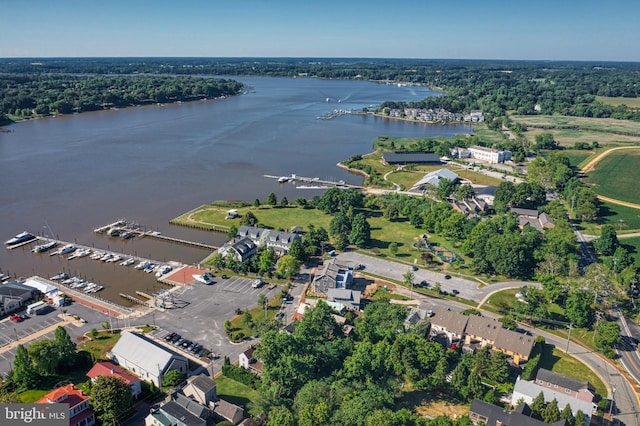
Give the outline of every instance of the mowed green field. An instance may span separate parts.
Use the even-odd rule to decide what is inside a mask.
[[[596,100],[605,104],[614,106],[625,105],[631,108],[640,108],[640,98],[613,97],[596,96]]]
[[[599,194],[612,198],[635,203],[640,202],[640,172],[640,146],[639,149],[623,150],[612,152],[597,163],[594,170],[588,173],[586,179],[586,183],[593,185],[593,189]]]

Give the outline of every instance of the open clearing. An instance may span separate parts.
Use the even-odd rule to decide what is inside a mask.
[[[612,200],[621,200],[632,204],[640,199],[640,188],[637,184],[640,178],[640,170],[637,166],[640,156],[640,148],[630,149],[632,147],[619,147],[605,152],[589,162],[581,171],[588,174],[585,180],[587,184],[592,185],[595,192],[606,197],[606,201],[616,202]]]
[[[640,108],[640,98],[615,97],[596,96],[596,100],[605,104],[616,106],[625,105],[631,108]]]
[[[577,142],[583,142],[589,144],[596,141],[601,145],[624,144],[636,143],[640,142],[640,123],[624,120],[561,116],[523,116],[515,115],[510,117],[515,121],[524,125],[528,128],[526,135],[530,141],[534,141],[536,135],[546,132],[552,133],[555,140],[563,146],[572,146]]]

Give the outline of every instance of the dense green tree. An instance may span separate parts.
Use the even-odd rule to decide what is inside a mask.
[[[357,213],[353,218],[351,225],[351,230],[349,234],[349,242],[355,245],[360,248],[364,248],[368,246],[370,240],[371,234],[370,226],[363,213]]]
[[[266,426],[297,426],[293,413],[285,406],[275,406],[269,411]]]
[[[271,206],[276,206],[277,204],[277,198],[275,194],[275,193],[272,192],[268,194],[268,195],[266,203]]]
[[[242,219],[242,223],[243,225],[252,226],[256,226],[259,222],[258,218],[254,215],[252,211],[248,210],[245,214]]]
[[[43,375],[54,375],[60,363],[60,354],[57,346],[54,340],[50,339],[43,339],[41,340],[37,340],[31,343],[27,349],[30,357],[37,371]]]
[[[54,341],[58,351],[59,363],[59,368],[66,369],[74,365],[77,357],[76,347],[68,333],[64,327],[58,326],[55,331]]]
[[[571,406],[567,403],[564,408],[560,413],[560,419],[565,420],[566,420],[569,425],[571,426],[575,426],[575,419],[572,413]]]
[[[97,417],[105,424],[113,424],[132,408],[133,402],[131,390],[129,386],[125,381],[118,377],[112,376],[98,376],[92,385],[90,403],[95,412]]]
[[[491,354],[490,364],[487,372],[487,376],[492,380],[498,383],[505,383],[509,375],[509,365],[506,356],[501,352],[496,351]]]
[[[355,325],[356,334],[363,340],[368,340],[374,343],[386,338],[393,341],[400,330],[404,329],[404,321],[406,317],[405,309],[401,305],[392,304],[387,300],[380,300],[369,304],[365,307],[363,316],[357,319]]]
[[[236,225],[231,225],[228,230],[227,233],[227,238],[230,240],[234,239],[236,236],[238,232],[238,229]]]
[[[395,242],[391,242],[388,248],[391,255],[394,256],[398,253],[398,244]]]
[[[273,269],[276,264],[277,258],[274,250],[271,246],[261,252],[259,258],[259,275],[270,275]]]
[[[613,226],[608,224],[602,226],[600,238],[596,239],[593,243],[594,248],[601,254],[606,256],[613,255],[619,244],[616,232]]]
[[[259,208],[261,204],[260,200],[257,197],[254,201],[253,206],[257,208]]]
[[[452,180],[445,178],[438,180],[437,195],[441,200],[445,200],[455,192],[456,188],[456,184]]]
[[[35,388],[39,380],[39,376],[33,364],[26,348],[22,344],[18,344],[14,358],[13,365],[13,372],[12,379],[16,385],[19,391],[33,389]]]
[[[534,399],[530,405],[530,407],[534,416],[540,419],[542,419],[546,405],[543,392],[541,390],[539,393]]]
[[[597,334],[595,337],[595,341],[596,345],[607,357],[612,358],[615,356],[615,352],[612,347],[617,344],[622,340],[618,323],[614,321],[600,321],[597,328]]]
[[[301,262],[306,260],[307,259],[307,255],[304,249],[302,242],[299,240],[295,239],[291,244],[288,254],[295,258],[297,260]]]
[[[277,265],[277,275],[284,278],[288,279],[292,279],[296,277],[300,269],[300,262],[296,258],[291,255],[284,255],[278,260]]]
[[[571,322],[573,324],[578,327],[587,327],[592,324],[594,317],[594,312],[591,306],[591,296],[587,293],[579,289],[575,289],[570,292],[565,304],[565,315]]]
[[[575,426],[585,426],[586,422],[586,416],[584,412],[581,411],[583,410],[578,410],[575,415]]]
[[[549,424],[557,422],[560,418],[560,413],[557,400],[555,398],[549,402],[544,411],[542,416],[544,422]]]
[[[348,241],[348,237],[351,232],[351,221],[346,214],[341,212],[337,212],[332,218],[330,222],[329,228],[329,232],[332,237],[336,238],[341,237]]]

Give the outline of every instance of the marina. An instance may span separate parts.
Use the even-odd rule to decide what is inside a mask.
[[[94,232],[100,234],[105,234],[110,237],[120,237],[124,239],[129,239],[135,237],[142,238],[149,237],[161,240],[189,246],[212,250],[217,250],[219,247],[204,243],[168,236],[164,235],[158,231],[148,230],[144,230],[139,224],[131,223],[121,219],[114,222],[94,229]]]
[[[342,188],[362,189],[364,186],[346,183],[344,180],[332,181],[334,180],[323,180],[317,177],[306,177],[292,174],[288,176],[284,176],[264,175],[265,178],[274,179],[278,181],[278,183],[286,183],[288,182],[296,184],[296,189],[325,189],[333,187]]]

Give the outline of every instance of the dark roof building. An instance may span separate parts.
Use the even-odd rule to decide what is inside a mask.
[[[440,158],[435,152],[414,151],[416,152],[383,152],[383,161],[388,164],[441,164]]]
[[[323,271],[316,274],[313,283],[315,293],[322,294],[327,294],[328,290],[333,288],[344,289],[348,288],[351,284],[353,277],[353,270],[349,267],[342,265],[336,263],[335,258],[329,262],[325,262]]]
[[[474,424],[483,424],[489,426],[547,426],[547,424],[530,416],[532,412],[527,404],[520,404],[515,411],[508,411],[498,406],[479,400],[474,400],[470,406],[469,417]],[[554,426],[569,426],[565,420],[561,420],[550,425]]]

